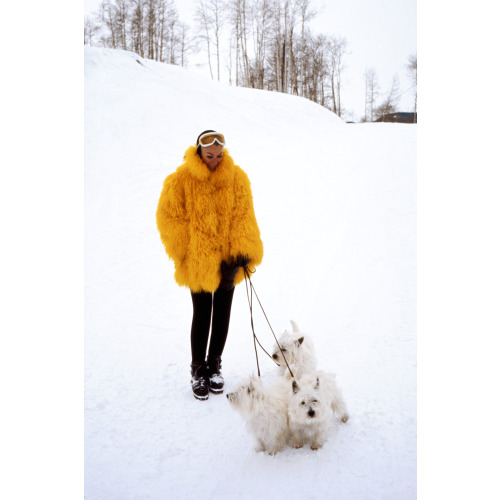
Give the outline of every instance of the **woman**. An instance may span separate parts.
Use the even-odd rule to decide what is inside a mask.
[[[194,146],[189,147],[186,151],[183,164],[165,180],[157,211],[157,224],[166,252],[175,264],[175,280],[181,286],[187,286],[191,291],[193,306],[193,315],[191,331],[191,384],[194,396],[201,400],[208,399],[209,391],[222,394],[224,383],[221,373],[221,357],[227,337],[234,287],[244,279],[244,267],[260,265],[263,255],[263,246],[254,212],[250,182],[244,171],[235,164],[225,148],[225,140],[223,135],[212,130],[201,132]],[[212,328],[209,342],[210,326],[212,322]]]

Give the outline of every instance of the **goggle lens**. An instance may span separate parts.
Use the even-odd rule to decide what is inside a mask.
[[[207,147],[212,145],[218,142],[220,145],[225,146],[225,140],[223,135],[218,133],[209,133],[202,135],[199,139],[199,144],[204,147]]]

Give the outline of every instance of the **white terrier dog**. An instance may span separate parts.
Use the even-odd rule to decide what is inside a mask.
[[[300,380],[300,385],[293,379],[292,386],[292,393],[290,397],[288,409],[289,419],[290,445],[294,448],[301,448],[306,443],[310,443],[311,449],[316,450],[322,447],[327,439],[333,423],[333,413],[336,412],[340,414],[342,421],[346,422],[349,417],[341,394],[336,385],[334,375],[320,372],[313,374],[308,374]]]
[[[277,345],[273,352],[272,358],[280,368],[280,372],[287,378],[292,379],[286,363],[282,356],[284,356],[296,379],[307,373],[314,371],[316,368],[316,358],[314,352],[314,348],[311,339],[300,333],[299,329],[295,322],[291,321],[292,329],[292,334],[285,331],[278,341],[281,350]]]
[[[234,391],[225,395],[232,407],[239,412],[245,421],[248,430],[255,437],[257,444],[256,451],[265,451],[271,456],[282,450],[287,441],[288,433],[288,418],[287,409],[290,390],[290,384],[283,378],[277,379],[270,387],[265,387],[260,378],[252,377],[250,379],[242,382],[236,387]]]
[[[320,392],[325,403],[330,406],[334,414],[336,414],[344,424],[349,420],[349,414],[342,394],[336,382],[336,375],[333,373],[329,373],[321,371],[317,371],[306,374],[300,378],[299,383],[301,387],[306,386],[312,387]]]

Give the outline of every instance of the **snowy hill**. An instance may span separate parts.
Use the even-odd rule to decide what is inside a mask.
[[[182,68],[143,60],[133,53],[85,47],[85,497],[89,499],[283,499],[416,499],[416,126],[396,124],[347,124],[322,107],[300,97],[223,85]],[[335,372],[352,417],[346,425],[337,425],[325,447],[318,451],[287,449],[274,457],[254,452],[240,416],[231,409],[225,397],[212,395],[206,403],[194,400],[189,385],[191,299],[188,290],[179,288],[173,280],[173,265],[165,255],[156,229],[155,212],[164,178],[181,163],[184,152],[201,131],[209,128],[224,132],[232,158],[248,173],[252,186],[256,214],[264,244],[264,260],[252,280],[276,334],[283,332],[292,318],[314,340],[320,369]],[[223,358],[223,372],[228,388],[257,370],[244,283],[236,288],[228,342]],[[265,347],[273,348],[273,337],[259,311],[255,312],[256,332]],[[258,353],[264,380],[276,375],[274,364],[262,353]]]

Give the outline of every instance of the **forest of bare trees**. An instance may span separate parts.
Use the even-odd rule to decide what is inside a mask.
[[[198,0],[192,27],[181,22],[174,0],[102,0],[96,13],[85,18],[84,37],[85,44],[133,51],[143,57],[157,61],[183,66],[187,65],[189,57],[204,51],[212,79],[221,80],[222,74],[228,75],[229,83],[241,86],[283,92],[305,97],[329,109],[341,117],[345,112],[342,99],[343,78],[350,43],[342,36],[314,34],[308,24],[317,15],[309,0]],[[383,113],[394,110],[399,96],[399,83],[395,77],[390,91],[376,104],[380,96],[375,70],[369,67],[364,74],[366,88],[364,121],[374,121]],[[414,80],[416,90],[416,55],[410,57],[408,69]]]

